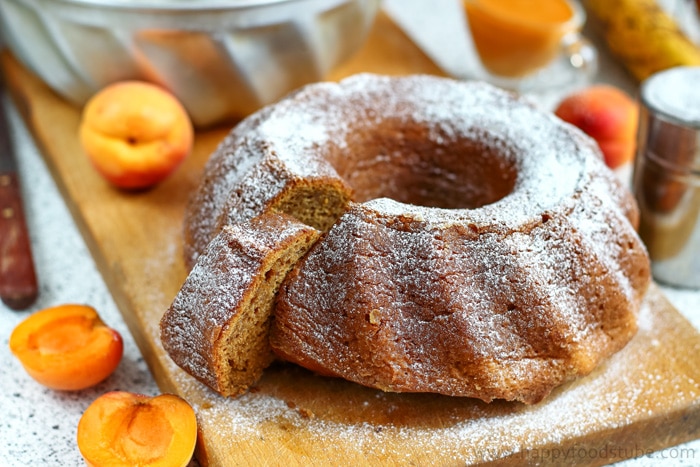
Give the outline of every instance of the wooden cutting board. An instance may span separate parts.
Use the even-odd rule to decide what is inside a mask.
[[[80,111],[59,98],[7,53],[1,59],[12,93],[103,275],[161,390],[180,394],[196,408],[200,429],[197,456],[204,465],[453,465],[484,464],[513,465],[536,464],[599,465],[631,457],[700,437],[700,336],[653,285],[641,313],[639,333],[629,345],[591,375],[556,390],[550,398],[534,407],[502,402],[487,404],[475,400],[429,395],[387,394],[338,380],[318,377],[295,366],[280,364],[268,370],[261,381],[246,396],[227,400],[216,395],[177,368],[163,351],[158,336],[158,322],[187,275],[181,259],[181,227],[184,202],[198,180],[203,163],[227,131],[227,127],[198,133],[193,155],[175,175],[151,191],[127,194],[111,188],[92,170],[76,139]],[[380,16],[365,48],[330,78],[337,78],[361,71],[397,74],[416,72],[442,74],[385,15]]]

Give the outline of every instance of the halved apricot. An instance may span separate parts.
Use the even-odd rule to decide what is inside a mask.
[[[94,308],[86,305],[68,304],[41,310],[29,316],[14,329],[10,337],[9,344],[12,353],[18,358],[29,375],[44,386],[59,390],[78,390],[93,386],[107,378],[116,369],[123,355],[123,340],[117,331],[105,325]]]
[[[194,409],[183,399],[173,394],[165,394],[153,397],[122,391],[114,391],[105,394],[94,401],[83,414],[78,424],[77,437],[78,447],[87,464],[93,466],[141,466],[145,467],[186,466],[192,457],[195,448],[197,436],[197,424]]]

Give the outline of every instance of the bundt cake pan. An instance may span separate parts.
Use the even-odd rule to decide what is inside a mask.
[[[13,54],[58,93],[71,102],[81,105],[94,93],[111,82],[129,79],[138,79],[156,82],[170,89],[184,104],[196,125],[201,127],[244,116],[301,85],[322,79],[335,66],[347,58],[362,45],[376,15],[381,0],[3,0],[0,4],[0,31]]]

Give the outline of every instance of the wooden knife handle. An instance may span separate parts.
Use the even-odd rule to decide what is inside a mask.
[[[38,287],[27,227],[21,201],[20,188],[17,176],[13,173],[0,173],[0,298],[8,307],[17,310],[26,308],[34,302],[38,294]]]

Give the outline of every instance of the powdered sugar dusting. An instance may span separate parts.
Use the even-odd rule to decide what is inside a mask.
[[[278,105],[258,130],[261,138],[269,142],[277,157],[292,171],[302,176],[316,176],[318,168],[326,165],[315,162],[314,156],[324,157],[324,152],[317,149],[330,145],[341,149],[358,129],[380,127],[392,118],[429,128],[429,137],[437,146],[464,139],[482,141],[506,159],[512,159],[518,168],[517,186],[513,196],[469,213],[474,222],[490,222],[495,218],[522,222],[579,188],[582,166],[595,150],[571,135],[571,129],[555,124],[551,114],[536,111],[529,105],[516,101],[512,95],[482,83],[459,82],[426,76],[414,76],[407,78],[393,78],[362,74],[346,79],[338,85],[327,83],[310,87]],[[411,207],[411,214],[418,210],[420,216],[464,216],[463,212]],[[342,158],[351,158],[353,154],[342,154]]]
[[[370,123],[382,127],[389,118],[428,130],[428,139],[478,141],[516,170],[515,187],[505,196],[479,208],[451,209],[411,205],[383,197],[353,205],[304,259],[281,292],[272,333],[273,347],[300,365],[326,368],[330,373],[374,387],[399,391],[430,391],[444,394],[535,401],[555,386],[590,368],[626,343],[633,333],[636,310],[649,278],[636,270],[649,261],[620,204],[619,188],[606,175],[598,152],[580,133],[508,94],[484,84],[455,82],[427,77],[394,79],[363,75],[323,88],[323,114],[315,106],[317,93],[297,93],[301,110],[312,109],[300,124],[319,125],[319,114],[327,117],[329,105],[340,113],[365,109]],[[315,144],[339,146],[336,140],[350,140],[363,124],[340,126],[328,123],[321,142],[304,136],[287,145],[285,140],[270,140],[280,161],[298,159]],[[264,128],[288,124],[286,108],[263,123]],[[382,102],[381,113],[369,102]],[[590,311],[608,309],[608,316]]]
[[[356,158],[352,143],[355,137],[384,126],[420,125],[428,129],[427,137],[437,146],[447,147],[460,140],[479,140],[518,167],[518,186],[516,199],[494,203],[470,214],[479,222],[520,216],[519,222],[548,207],[552,202],[570,194],[578,186],[582,162],[595,151],[591,145],[582,144],[569,127],[553,124],[554,116],[544,112],[537,112],[528,104],[517,102],[512,95],[482,83],[461,82],[428,76],[393,78],[361,73],[338,83],[318,83],[309,86],[252,116],[236,128],[207,163],[203,182],[194,199],[186,222],[189,240],[200,253],[212,237],[222,216],[240,223],[262,212],[290,181],[301,178],[339,178],[336,168]],[[274,179],[267,180],[263,176],[271,166],[277,171]],[[261,172],[260,163],[268,168]]]

